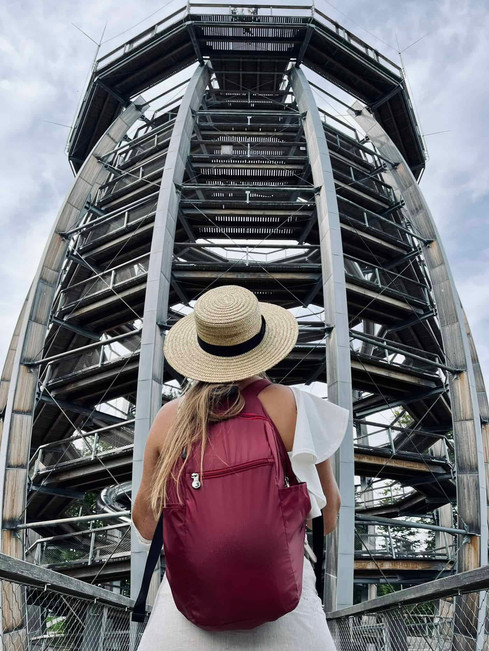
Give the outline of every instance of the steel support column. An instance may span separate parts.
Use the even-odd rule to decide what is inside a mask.
[[[323,125],[309,84],[302,70],[293,67],[290,74],[291,86],[300,111],[306,113],[304,119],[304,129],[314,185],[320,189],[316,196],[321,258],[325,320],[332,328],[326,343],[326,356],[328,400],[349,410],[350,416],[346,435],[335,457],[335,474],[340,489],[342,502],[338,526],[328,537],[325,565],[324,606],[327,611],[353,605],[354,553],[355,529],[353,423],[352,408],[352,387],[350,359],[349,328],[342,242],[338,207],[330,156]]]
[[[431,243],[423,246],[423,255],[431,278],[446,356],[452,366],[462,370],[457,375],[449,374],[449,388],[453,425],[453,433],[457,479],[457,491],[458,525],[480,534],[467,541],[461,541],[458,557],[458,573],[488,564],[488,533],[486,479],[480,409],[477,384],[465,316],[442,243],[436,225],[426,201],[412,172],[396,146],[371,113],[357,100],[349,111],[381,155],[394,162],[386,172],[393,187],[397,189],[403,200],[414,230]],[[457,601],[458,616],[466,623],[465,648],[481,649],[484,627],[477,620],[477,613],[463,595]],[[481,602],[479,613],[483,618],[485,611]],[[473,621],[468,620],[472,611]],[[467,639],[472,638],[470,645]]]
[[[137,387],[136,413],[132,470],[132,495],[134,500],[141,482],[145,447],[150,427],[162,403],[163,370],[164,366],[163,345],[163,335],[158,324],[167,321],[174,241],[179,205],[179,195],[176,185],[182,184],[194,125],[193,112],[199,109],[209,78],[209,68],[205,65],[197,68],[190,81],[178,111],[168,149],[159,192],[155,216],[147,279]],[[133,526],[131,532],[131,597],[135,599],[139,591],[147,555],[137,538]],[[152,603],[160,583],[160,569],[157,563],[147,602]]]

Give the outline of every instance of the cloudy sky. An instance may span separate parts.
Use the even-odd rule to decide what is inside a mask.
[[[96,52],[96,45],[106,27],[100,52],[104,53],[159,20],[179,4],[174,2],[165,5],[155,0],[86,0],[82,2],[45,0],[4,0],[0,17],[0,113],[1,168],[0,173],[2,208],[0,215],[0,363],[2,367],[15,322],[55,218],[73,180],[65,152],[66,140]],[[400,49],[414,103],[430,156],[420,185],[435,217],[473,333],[487,384],[489,380],[489,344],[486,337],[489,321],[489,166],[486,162],[489,103],[489,7],[485,0],[318,0],[319,8],[398,63]]]

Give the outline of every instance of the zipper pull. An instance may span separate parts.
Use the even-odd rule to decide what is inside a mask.
[[[193,480],[192,483],[192,487],[195,489],[197,489],[201,487],[201,483],[199,479],[199,474],[197,473],[192,473],[191,476]]]
[[[288,476],[285,476],[284,479],[285,487],[289,487],[290,485]]]
[[[182,450],[182,454],[181,455],[183,459],[185,459],[187,455],[187,446],[184,446]]]

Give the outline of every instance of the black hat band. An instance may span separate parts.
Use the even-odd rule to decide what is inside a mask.
[[[217,356],[230,357],[243,354],[255,348],[262,340],[265,334],[266,326],[265,316],[261,315],[262,322],[260,331],[249,339],[238,344],[230,345],[216,345],[203,341],[197,334],[197,340],[199,345],[204,351]]]

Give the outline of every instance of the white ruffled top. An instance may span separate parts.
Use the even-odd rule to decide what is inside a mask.
[[[348,410],[300,388],[291,386],[296,399],[297,415],[293,446],[292,450],[288,452],[293,470],[298,479],[306,482],[311,502],[311,509],[306,519],[314,518],[320,515],[327,502],[317,470],[316,465],[329,458],[334,454],[341,444],[346,432],[349,416]],[[148,549],[152,541],[143,538],[133,523],[131,515],[131,523],[142,546]]]
[[[311,509],[306,519],[318,517],[327,502],[323,491],[316,465],[329,458],[334,454],[341,444],[346,432],[350,411],[314,394],[292,386],[297,406],[297,418],[292,451],[288,452],[293,470],[299,480],[307,482],[307,486],[311,502]]]

